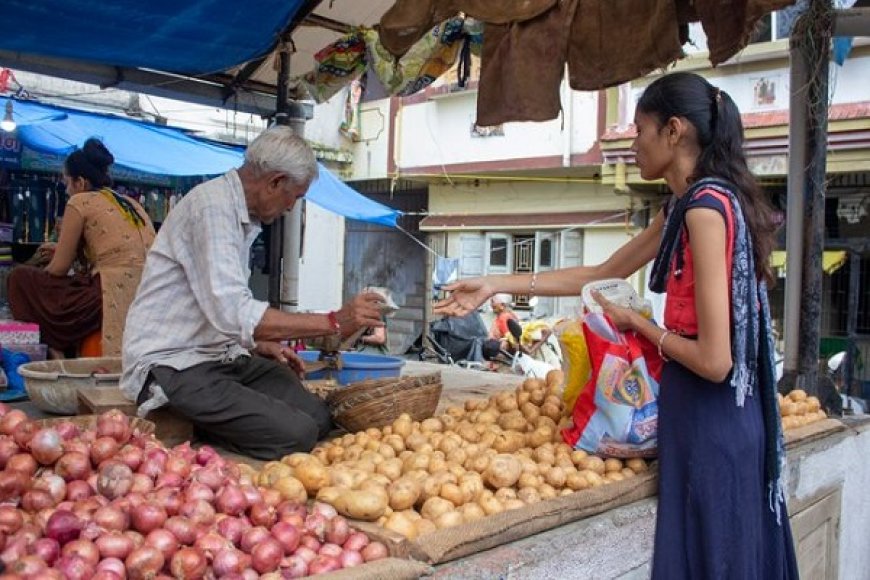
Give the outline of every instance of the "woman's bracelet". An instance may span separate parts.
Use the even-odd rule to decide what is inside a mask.
[[[663,352],[663,342],[667,335],[672,334],[669,330],[665,329],[658,340],[658,353],[661,359],[666,362],[670,360]]]

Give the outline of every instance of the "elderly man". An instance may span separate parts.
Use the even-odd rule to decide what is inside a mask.
[[[380,294],[359,294],[337,311],[326,314],[285,313],[255,299],[248,286],[250,249],[263,224],[270,224],[303,197],[318,173],[312,149],[287,127],[275,127],[264,132],[248,147],[242,167],[194,188],[177,204],[164,223],[147,258],[138,293],[130,309],[124,334],[122,388],[125,394],[140,405],[140,415],[165,404],[191,421],[206,438],[233,450],[261,459],[274,459],[294,451],[309,451],[332,427],[328,408],[301,385],[302,361],[280,342],[290,339],[335,335],[347,337],[363,327],[381,327]]]

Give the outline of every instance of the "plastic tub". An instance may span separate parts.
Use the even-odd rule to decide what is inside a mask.
[[[339,371],[324,369],[306,373],[305,378],[310,380],[331,379],[343,385],[369,379],[396,377],[400,376],[402,367],[406,363],[403,359],[390,356],[351,352],[341,352],[342,369]],[[302,351],[298,354],[305,362],[318,362],[320,351]]]
[[[78,389],[88,387],[117,387],[121,374],[121,358],[98,358],[62,359],[22,364],[18,369],[19,374],[24,378],[25,388],[34,405],[39,409],[46,412],[63,415],[75,415],[78,410]]]

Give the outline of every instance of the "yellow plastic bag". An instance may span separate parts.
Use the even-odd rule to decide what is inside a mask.
[[[567,409],[573,409],[575,402],[590,378],[591,368],[587,347],[582,328],[581,322],[576,320],[568,320],[557,325],[556,332],[561,346],[563,359],[563,371],[565,375],[565,388],[562,396]]]

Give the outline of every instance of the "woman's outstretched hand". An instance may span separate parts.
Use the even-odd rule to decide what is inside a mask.
[[[434,309],[435,314],[451,316],[464,316],[478,308],[495,293],[485,278],[472,278],[459,281],[444,287],[445,291],[450,292],[449,296],[435,304]]]

